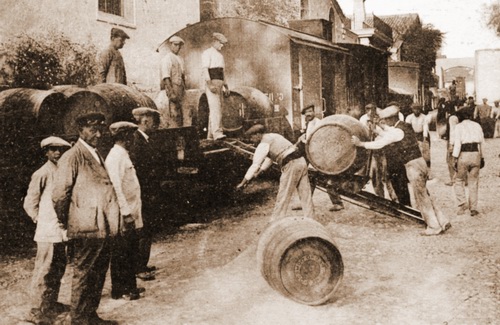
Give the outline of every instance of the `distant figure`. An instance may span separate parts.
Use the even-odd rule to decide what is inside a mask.
[[[238,184],[237,189],[243,189],[254,178],[266,170],[275,162],[280,166],[282,174],[281,173],[279,188],[272,216],[272,220],[280,219],[287,216],[287,210],[294,192],[297,191],[301,202],[303,212],[305,217],[314,218],[314,210],[308,173],[307,162],[298,150],[296,146],[279,134],[275,133],[266,133],[265,126],[258,124],[251,127],[245,134],[257,146],[253,158],[253,162],[244,177],[242,181]]]
[[[455,128],[459,121],[455,111],[448,117],[447,132],[447,156],[446,160],[447,162],[450,179],[450,181],[445,183],[445,185],[450,186],[454,184],[456,172],[454,166],[453,152],[455,137]]]
[[[126,39],[130,38],[124,31],[118,28],[111,28],[111,41],[109,47],[101,53],[98,60],[100,81],[102,83],[118,83],[126,85],[127,81],[125,67],[122,55],[119,51],[124,46]]]
[[[453,103],[455,103],[457,100],[458,99],[457,94],[457,88],[456,81],[454,80],[452,80],[452,84],[449,87],[450,98]]]
[[[500,105],[500,100],[495,100],[494,102],[494,106],[492,109],[491,117],[495,120],[495,128],[494,137],[496,138],[500,137],[500,108],[499,103]]]
[[[494,133],[495,123],[494,119],[492,117],[492,107],[488,103],[488,99],[483,97],[482,102],[484,102],[480,105],[477,105],[474,112],[474,119],[479,122],[483,130],[485,138],[492,138]]]
[[[213,33],[211,47],[205,50],[202,54],[202,78],[205,84],[205,91],[207,98],[209,109],[209,118],[207,139],[218,140],[225,138],[221,124],[223,107],[222,106],[223,101],[222,96],[230,93],[225,78],[225,64],[223,55],[220,52],[222,48],[228,41],[226,37],[220,33]]]
[[[470,215],[475,216],[479,214],[478,209],[478,183],[480,170],[484,165],[484,144],[485,144],[483,132],[479,124],[471,120],[473,115],[473,108],[464,108],[456,113],[460,123],[455,128],[453,154],[456,173],[454,187],[455,193],[459,208],[457,214],[463,214],[470,209]],[[467,179],[469,196],[467,201],[465,190],[465,181]]]
[[[37,252],[30,289],[31,303],[31,308],[27,321],[37,324],[48,323],[52,315],[62,313],[70,308],[58,302],[58,297],[62,278],[65,272],[67,258],[66,253],[66,232],[63,225],[58,220],[51,199],[53,185],[58,161],[64,152],[72,146],[61,138],[52,136],[42,140],[40,145],[48,161],[32,175],[27,194],[24,200],[24,209],[36,225],[36,230],[34,239],[37,243]]]
[[[88,113],[78,117],[76,121],[79,133],[79,138],[75,145],[64,154],[59,161],[53,188],[52,199],[58,220],[67,228],[67,234],[71,242],[73,250],[73,275],[70,313],[65,321],[69,324],[112,324],[101,319],[97,313],[110,260],[110,239],[118,234],[121,222],[119,208],[115,192],[105,168],[103,158],[96,149],[99,143],[105,127],[105,115],[98,113]]]
[[[178,55],[184,43],[183,39],[177,36],[172,36],[168,41],[169,52],[162,58],[160,66],[161,82],[160,80],[161,95],[165,98],[164,103],[158,106],[159,111],[166,111],[162,116],[160,127],[175,128],[184,126],[183,120],[182,103],[185,91],[185,79],[184,62],[182,58]]]

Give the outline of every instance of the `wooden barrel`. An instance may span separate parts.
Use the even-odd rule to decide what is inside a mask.
[[[325,303],[331,299],[340,283],[343,275],[343,264],[341,255],[327,229],[317,222],[309,218],[289,217],[274,222],[264,231],[259,240],[257,250],[257,258],[259,267],[263,276],[270,286],[284,296],[300,303],[310,305],[317,305]]]
[[[368,141],[369,137],[368,130],[363,124],[353,117],[346,115],[331,115],[320,121],[318,125],[309,138],[306,145],[306,154],[312,166],[321,172],[328,175],[353,174],[361,168],[365,166],[368,156],[366,150],[362,148],[354,146],[351,141],[351,137],[355,135],[363,141]]]
[[[134,121],[132,113],[132,110],[138,107],[148,107],[156,110],[157,109],[156,105],[152,99],[137,90],[122,84],[114,83],[104,83],[93,86],[89,86],[87,89],[101,96],[109,107],[112,113],[112,122],[121,121]]]

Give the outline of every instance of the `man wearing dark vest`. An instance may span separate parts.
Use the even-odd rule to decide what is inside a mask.
[[[286,217],[289,204],[295,191],[297,191],[300,199],[304,216],[312,218],[314,215],[314,209],[312,201],[311,188],[308,176],[308,170],[306,161],[300,153],[295,145],[279,134],[275,133],[267,133],[263,125],[258,124],[251,127],[245,134],[257,147],[255,151],[252,164],[236,189],[240,189],[246,186],[251,180],[270,167],[274,161],[280,166],[282,173],[275,206],[273,211],[272,220],[276,220]]]
[[[426,229],[422,234],[427,236],[440,234],[448,229],[451,225],[448,218],[435,206],[426,188],[426,182],[428,178],[428,170],[427,165],[419,149],[417,140],[411,125],[400,122],[398,116],[399,108],[393,105],[383,109],[377,109],[377,114],[380,119],[378,123],[384,132],[375,141],[363,142],[356,136],[351,137],[353,144],[371,150],[378,150],[383,148],[392,154],[387,155],[388,169],[392,165],[404,165],[407,177],[414,193],[416,204],[416,208],[419,209],[427,225]]]

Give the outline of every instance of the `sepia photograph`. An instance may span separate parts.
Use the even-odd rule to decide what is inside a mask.
[[[500,0],[180,0],[1,0],[0,5],[0,301],[0,325],[334,325],[500,325]]]

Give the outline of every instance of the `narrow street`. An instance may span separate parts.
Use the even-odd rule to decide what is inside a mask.
[[[432,133],[432,179],[428,184],[429,191],[444,212],[451,217],[453,227],[445,234],[434,237],[419,236],[424,227],[415,223],[383,215],[346,203],[346,209],[340,212],[328,212],[329,204],[327,194],[317,191],[314,196],[316,219],[332,232],[344,261],[344,278],[332,302],[315,307],[298,304],[278,294],[265,281],[258,270],[255,254],[258,238],[267,225],[276,192],[276,182],[268,180],[257,181],[244,190],[233,206],[205,211],[207,223],[194,223],[183,226],[171,236],[166,234],[154,243],[151,262],[159,268],[155,281],[138,283],[146,288],[145,297],[135,301],[114,300],[110,299],[110,282],[106,282],[99,313],[103,318],[116,320],[123,324],[378,324],[496,324],[500,318],[500,208],[498,203],[500,139],[486,139],[486,166],[480,174],[479,207],[480,214],[477,218],[467,215],[455,216],[455,206],[452,188],[443,184],[449,179],[445,163],[445,141],[437,139]],[[34,260],[35,249],[31,258],[10,258],[0,262],[1,324],[24,324],[22,320],[27,311],[27,289]],[[69,303],[72,268],[68,266],[59,301]],[[292,211],[290,215],[300,215],[300,211]]]

